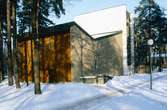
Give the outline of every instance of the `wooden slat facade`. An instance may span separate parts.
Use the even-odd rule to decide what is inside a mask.
[[[72,80],[71,77],[71,57],[70,38],[70,33],[62,33],[58,34],[49,36],[41,37],[40,40],[40,68],[39,66],[40,72],[40,78],[42,82],[48,82],[52,83],[57,82],[69,82]],[[19,73],[21,76],[22,81],[26,80],[26,70],[28,74],[28,80],[31,81],[33,80],[33,69],[34,47],[34,43],[32,39],[27,39],[18,42],[19,55],[20,59],[19,69]],[[26,69],[27,67],[27,71]]]

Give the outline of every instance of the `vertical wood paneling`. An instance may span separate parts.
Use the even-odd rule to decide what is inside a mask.
[[[71,57],[70,38],[70,34],[68,33],[63,33],[65,34],[60,34],[43,38],[41,39],[40,58],[40,67],[41,81],[44,82],[67,82],[71,81]],[[32,81],[33,79],[33,60],[34,56],[33,51],[34,44],[32,40],[27,40],[26,42],[26,51],[24,51],[25,47],[24,45],[21,45],[23,42],[23,41],[18,43],[21,44],[19,45],[20,57],[23,63],[21,63],[21,67],[23,67],[23,72],[20,72],[23,74],[22,79],[25,80],[25,71],[26,61],[27,59],[28,74],[28,80]],[[25,58],[26,56],[27,58],[26,60]]]
[[[33,69],[34,62],[33,64],[34,60],[34,57],[33,59],[34,53],[33,55],[34,44],[32,39],[31,42],[31,47],[30,45],[31,51],[31,81],[34,81],[34,67]]]
[[[25,74],[24,72],[25,77],[24,75],[25,79],[25,80],[27,83],[28,85],[28,73],[27,60],[28,60],[27,53],[28,55],[27,47],[27,43],[28,42],[24,41],[24,55],[25,53],[24,58],[24,70]]]

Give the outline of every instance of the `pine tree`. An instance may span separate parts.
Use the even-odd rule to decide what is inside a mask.
[[[3,47],[2,42],[3,44],[2,31],[2,16],[4,16],[3,13],[2,6],[3,2],[4,1],[0,0],[0,4],[1,2],[0,7],[1,7],[0,10],[0,59],[1,63],[0,61],[1,65],[0,64],[2,70],[3,65],[2,67],[2,58],[3,50],[2,52]],[[0,72],[0,83],[2,80],[2,72]]]
[[[1,74],[2,79],[4,79],[4,75],[7,74],[7,69],[5,65],[7,64],[6,57],[4,56],[6,56],[4,52],[3,46],[4,44],[4,40],[5,42],[4,38],[6,38],[6,0],[0,0],[0,4],[1,2],[0,7],[0,28],[1,26],[0,33],[0,40],[1,38],[0,42],[0,46],[1,50],[0,49],[1,64],[2,74],[1,72],[2,76]]]
[[[54,23],[49,19],[48,18],[48,17],[51,12],[55,12],[55,15],[59,18],[62,12],[64,15],[65,10],[63,8],[63,4],[62,0],[40,0],[39,15],[39,31],[43,28],[45,28],[49,26],[50,25],[54,25]],[[19,10],[18,14],[19,20],[19,32],[20,34],[24,34],[25,32],[32,31],[31,23],[32,19],[32,8],[33,10],[32,6],[33,0],[23,0],[22,3],[22,8],[23,9]]]
[[[3,51],[2,52],[3,48],[3,43],[2,30],[2,19],[3,13],[1,8],[0,10],[0,59],[1,63],[0,61],[1,66],[0,64],[1,68],[0,66],[1,70],[2,70],[3,66],[1,65],[3,64],[2,59],[3,61],[2,57]],[[2,80],[2,71],[1,71],[0,72],[0,83]],[[1,0],[0,2],[2,3]],[[1,7],[1,4],[0,6]]]
[[[12,28],[13,32],[12,30],[13,36],[12,35],[13,39],[13,46],[12,55],[13,59],[12,57],[13,61],[12,60],[13,65],[13,69],[12,67],[13,70],[15,81],[16,88],[20,88],[21,87],[20,84],[18,71],[18,67],[17,60],[18,60],[17,55],[17,31],[16,16],[16,12],[17,2],[19,1],[15,0],[12,0],[11,4],[12,10],[12,22],[13,30]]]
[[[11,86],[13,85],[13,79],[12,64],[12,60],[13,62],[12,55],[11,40],[11,34],[12,36],[11,31],[11,0],[7,0],[6,4],[7,4],[6,12],[7,14],[7,32],[8,44],[7,42],[8,50],[8,85]]]
[[[35,74],[34,72],[35,87],[34,90],[35,88],[35,94],[41,94],[40,82],[40,78],[39,63],[39,30],[38,26],[39,24],[38,20],[39,14],[39,6],[40,2],[39,0],[35,0],[34,2],[33,0],[33,8],[34,6],[32,13],[33,13],[32,20],[32,31],[34,32],[32,32],[35,44],[34,51],[34,57],[35,55],[34,60],[34,70]]]
[[[44,5],[48,5],[49,8],[48,8],[46,12],[50,12],[49,11],[49,9],[53,9],[51,10],[55,11],[56,16],[60,17],[61,12],[64,13],[63,4],[62,5],[62,0],[49,0],[47,1],[43,0],[39,1],[41,0],[37,0],[33,1],[33,7],[34,7],[32,11],[32,32],[35,44],[34,51],[34,72],[35,88],[35,94],[41,94],[40,83],[40,78],[39,63],[39,40],[40,28],[43,26],[40,26],[44,23],[40,22],[40,15],[43,15],[39,12],[42,12],[41,5],[42,7],[42,3],[47,3]]]
[[[135,65],[137,66],[141,64],[146,64],[148,63],[148,59],[147,57],[149,53],[147,46],[147,40],[151,38],[154,40],[154,47],[156,48],[160,46],[158,45],[162,38],[162,35],[160,35],[162,27],[162,25],[160,25],[165,23],[162,20],[162,19],[164,16],[164,14],[159,5],[153,0],[141,0],[138,7],[135,9],[135,13],[138,15],[135,19],[135,38],[136,45],[135,50]]]

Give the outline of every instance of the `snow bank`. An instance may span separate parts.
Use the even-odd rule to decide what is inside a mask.
[[[116,76],[111,80],[110,80],[106,83],[106,87],[107,86],[111,88],[118,88],[126,90],[132,88],[134,88],[136,86],[140,86],[141,84],[141,87],[144,83],[149,82],[150,78],[150,75],[148,74],[135,74],[131,76]],[[154,79],[161,78],[165,76],[167,76],[165,73],[166,73],[166,69],[163,73],[155,72],[152,74],[153,78]]]
[[[157,103],[157,106],[161,105],[165,105],[166,108],[167,106],[167,85],[166,87],[167,81],[167,70],[165,69],[164,71],[160,73],[158,72],[153,73],[153,88],[151,91],[149,87],[150,85],[150,75],[148,74],[136,74],[132,76],[117,76],[111,80],[106,83],[106,86],[110,87],[112,89],[116,89],[120,91],[122,90],[122,93],[131,94],[134,96],[137,96],[141,98],[147,99],[149,102],[152,101]],[[144,103],[148,103],[148,102],[144,102]],[[121,97],[124,98],[124,96]],[[126,101],[130,101],[130,99],[129,100]],[[128,97],[130,98],[132,97]],[[136,100],[138,100],[137,98]]]

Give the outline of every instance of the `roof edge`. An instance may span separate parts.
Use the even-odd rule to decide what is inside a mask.
[[[105,35],[101,37],[95,38],[93,39],[95,40],[99,40],[103,39],[107,37],[109,37],[122,33],[122,30],[118,31],[115,31],[110,34]]]
[[[127,5],[125,4],[118,4],[120,5],[116,5],[104,8],[90,11],[85,13],[80,14],[74,17],[76,17],[81,16],[87,14],[95,13],[96,12],[105,10],[114,8],[119,7],[125,6],[127,11],[129,11],[127,9]]]

